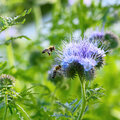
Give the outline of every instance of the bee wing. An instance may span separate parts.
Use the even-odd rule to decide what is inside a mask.
[[[48,52],[48,49],[45,49],[41,52],[44,53]]]

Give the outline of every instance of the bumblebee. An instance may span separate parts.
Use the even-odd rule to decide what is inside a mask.
[[[51,52],[55,50],[55,47],[54,46],[50,46],[49,48],[43,50],[42,53],[46,53],[47,52],[50,57],[51,53]]]
[[[57,71],[61,69],[61,65],[59,65],[55,67],[53,71],[53,75],[52,78],[54,79],[56,77]]]

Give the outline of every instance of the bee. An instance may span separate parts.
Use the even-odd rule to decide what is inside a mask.
[[[52,51],[56,49],[55,48],[54,46],[50,46],[49,48],[43,50],[42,53],[46,53],[47,52],[50,57]]]
[[[61,69],[61,65],[59,65],[55,67],[53,71],[53,75],[52,78],[55,78],[57,73],[57,71]]]

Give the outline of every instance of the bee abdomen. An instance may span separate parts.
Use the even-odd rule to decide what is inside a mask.
[[[55,70],[54,69],[52,78],[54,79],[56,76],[57,71]]]

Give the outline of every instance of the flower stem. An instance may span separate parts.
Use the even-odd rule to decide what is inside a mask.
[[[5,105],[5,109],[4,116],[3,120],[6,120],[7,112],[7,105]]]
[[[6,46],[7,53],[8,61],[9,66],[12,67],[14,66],[14,56],[12,46],[11,42],[10,44]],[[6,40],[8,40],[10,38],[9,35],[8,31],[6,31]]]
[[[33,8],[33,12],[35,20],[36,32],[37,30],[38,37],[41,30],[42,24],[42,15],[40,6],[39,6],[35,3],[34,2]]]
[[[7,47],[7,49],[8,61],[10,67],[14,66],[14,57],[12,48],[12,44],[10,43]]]
[[[78,120],[82,120],[82,119],[86,106],[87,103],[86,98],[85,85],[86,82],[84,78],[82,81],[81,79],[81,85],[82,99],[82,107],[77,119]]]
[[[7,104],[7,95],[5,93],[5,110],[3,120],[6,120],[7,112],[7,107],[8,109]]]

